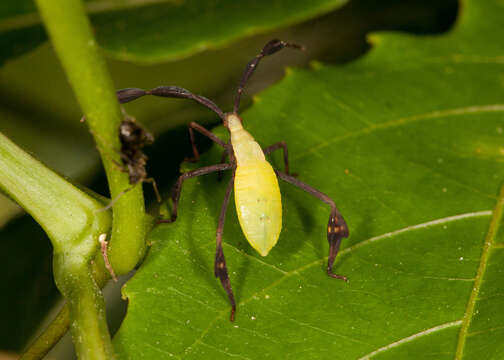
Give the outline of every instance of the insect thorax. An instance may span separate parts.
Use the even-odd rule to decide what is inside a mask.
[[[243,127],[240,118],[234,114],[227,114],[227,123],[231,136],[231,141],[234,153],[238,166],[242,165],[251,160],[258,160],[265,161],[265,156],[260,146],[254,139]]]

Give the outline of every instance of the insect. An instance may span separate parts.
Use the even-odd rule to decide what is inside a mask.
[[[137,123],[135,119],[126,113],[123,108],[123,114],[124,118],[120,123],[118,131],[121,145],[120,154],[121,163],[113,160],[114,164],[118,166],[119,170],[128,173],[130,187],[121,192],[106,206],[98,211],[103,211],[112,207],[119,198],[127,192],[133,189],[136,184],[143,182],[151,182],[158,202],[162,202],[154,178],[148,178],[145,167],[148,158],[142,150],[144,146],[154,143],[154,138],[152,134]]]
[[[146,166],[147,156],[143,153],[142,149],[145,145],[149,145],[154,142],[154,138],[152,134],[136,123],[136,122],[132,117],[126,116],[124,120],[120,123],[119,130],[119,135],[121,146],[120,157],[124,167],[128,173],[129,179],[129,183],[134,185],[142,181],[148,181],[152,182],[153,178],[147,178]]]
[[[194,130],[209,138],[224,149],[223,163],[207,166],[184,173],[178,179],[172,191],[173,208],[171,218],[158,221],[170,223],[177,219],[177,209],[183,182],[190,178],[215,172],[231,170],[231,179],[227,187],[217,226],[214,274],[219,279],[228,296],[231,306],[230,320],[234,321],[236,306],[229,278],[222,246],[222,240],[225,217],[231,193],[234,187],[235,195],[235,203],[239,221],[243,232],[248,241],[262,256],[266,256],[278,240],[282,224],[282,210],[278,179],[283,180],[311,194],[329,205],[331,209],[328,223],[327,234],[329,249],[327,272],[329,276],[347,281],[345,276],[332,273],[333,264],[340,246],[341,240],[349,235],[348,226],[331,198],[293,176],[289,172],[287,144],[283,142],[279,142],[263,149],[243,127],[242,120],[238,114],[240,99],[246,83],[257,67],[262,58],[275,53],[284,48],[304,49],[300,45],[288,43],[280,40],[272,40],[266,44],[260,53],[247,64],[238,88],[232,113],[225,113],[215,104],[205,97],[194,94],[183,88],[172,86],[162,86],[149,90],[130,88],[118,91],[118,97],[123,104],[145,95],[151,95],[163,97],[191,99],[215,112],[222,120],[230,135],[230,141],[226,143],[208,130],[195,122],[189,123],[189,132],[195,160],[200,159],[194,140]],[[264,156],[278,149],[283,149],[285,172],[274,170]],[[229,157],[229,162],[225,163],[225,157]]]

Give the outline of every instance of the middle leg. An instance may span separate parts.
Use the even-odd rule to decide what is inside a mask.
[[[279,142],[267,147],[268,148],[263,149],[264,154],[266,155],[270,154],[274,151],[279,149],[283,149],[283,156],[284,160],[285,172],[288,175],[290,175],[289,168],[288,157],[288,153],[287,144],[283,141]]]
[[[224,150],[221,156],[221,160],[220,163],[224,163],[229,155],[228,150]],[[222,181],[223,175],[224,175],[223,171],[219,171],[218,174],[218,180],[219,182]]]

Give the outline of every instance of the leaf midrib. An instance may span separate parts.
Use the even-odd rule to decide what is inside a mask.
[[[504,185],[503,185],[499,194],[487,235],[485,239],[483,250],[480,258],[480,262],[472,291],[467,305],[459,335],[455,357],[455,360],[461,360],[463,356],[469,329],[478,297],[486,270],[491,251],[496,248],[495,244],[496,236],[502,220],[504,207]]]

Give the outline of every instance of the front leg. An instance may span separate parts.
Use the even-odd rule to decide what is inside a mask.
[[[223,141],[213,133],[202,126],[195,122],[191,122],[189,125],[189,131],[191,144],[194,158],[189,161],[194,162],[199,161],[200,156],[196,146],[194,134],[194,130],[198,131],[201,134],[207,137],[222,147],[227,151],[227,147],[225,142]],[[222,163],[224,161],[224,160],[220,162]]]
[[[332,277],[348,281],[347,277],[342,275],[334,274],[332,270],[334,261],[339,250],[342,239],[349,236],[349,229],[343,217],[338,210],[333,200],[325,194],[319,191],[307,184],[291,176],[280,171],[274,170],[279,178],[294,185],[316,197],[331,206],[331,211],[328,223],[327,234],[329,245],[329,252],[327,270],[327,274]]]
[[[226,263],[222,247],[222,238],[227,208],[228,206],[230,197],[234,182],[234,171],[232,177],[228,185],[220,213],[216,236],[216,252],[214,268],[214,275],[219,278],[223,287],[227,294],[231,305],[230,321],[234,321],[236,305],[228,274]]]

